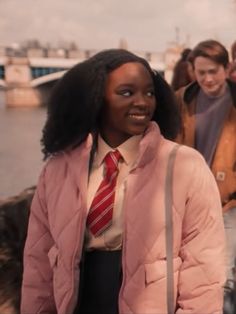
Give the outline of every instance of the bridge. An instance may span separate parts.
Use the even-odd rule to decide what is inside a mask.
[[[83,61],[97,52],[95,51],[88,51],[82,52],[76,58],[60,57],[55,57],[15,56],[6,56],[0,57],[0,89],[5,91],[6,97],[6,106],[38,106],[42,101],[39,90],[44,86],[50,83],[53,83],[61,77],[69,69],[76,64]],[[150,64],[153,69],[163,73],[168,81],[168,72],[168,64],[166,64],[166,54],[149,52],[133,52],[136,54],[146,59]]]

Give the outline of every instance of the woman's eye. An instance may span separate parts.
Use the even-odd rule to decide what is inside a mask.
[[[147,94],[148,97],[153,97],[154,95],[154,91],[148,91]]]
[[[123,90],[125,91],[121,91],[120,94],[123,96],[128,97],[132,95],[131,91],[127,90]]]

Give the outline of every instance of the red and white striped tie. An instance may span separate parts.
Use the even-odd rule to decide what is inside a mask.
[[[87,225],[93,235],[96,237],[100,236],[103,232],[111,226],[112,222],[113,209],[114,205],[115,194],[115,190],[118,173],[118,161],[122,158],[120,153],[117,149],[116,151],[108,153],[104,159],[105,165],[105,175],[96,193],[91,205],[89,213],[87,219]]]

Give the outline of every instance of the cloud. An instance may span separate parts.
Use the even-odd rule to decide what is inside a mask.
[[[0,38],[0,45],[7,44],[32,38],[37,38],[44,43],[49,42],[54,44],[62,40],[74,40],[82,49],[95,48],[99,49],[117,46],[120,38],[126,38],[130,49],[141,50],[154,50],[159,51],[164,49],[168,43],[175,40],[178,34],[180,41],[186,41],[186,37],[190,39],[189,45],[194,45],[197,41],[212,37],[216,38],[228,45],[235,40],[234,34],[236,15],[236,4],[231,0],[177,0],[167,0],[163,1],[151,0],[140,1],[134,0],[119,1],[115,0],[65,0],[0,0],[0,9],[1,13],[0,22],[1,31]],[[175,31],[179,28],[179,34]]]

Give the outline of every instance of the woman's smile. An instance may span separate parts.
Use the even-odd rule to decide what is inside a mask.
[[[128,117],[133,120],[136,121],[141,122],[145,122],[150,120],[150,114],[136,113],[130,113],[132,114],[128,114]]]

